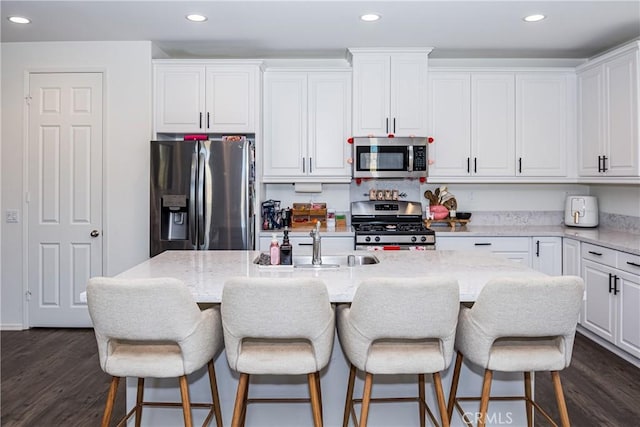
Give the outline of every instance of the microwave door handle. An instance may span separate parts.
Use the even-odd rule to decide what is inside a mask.
[[[408,146],[408,172],[412,172],[414,168],[413,169],[414,163],[414,159],[413,146],[409,145],[411,146]]]

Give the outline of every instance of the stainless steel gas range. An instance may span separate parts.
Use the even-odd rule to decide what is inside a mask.
[[[435,250],[435,232],[424,226],[422,219],[422,206],[420,202],[402,201],[363,201],[351,203],[351,223],[355,232],[355,250]]]

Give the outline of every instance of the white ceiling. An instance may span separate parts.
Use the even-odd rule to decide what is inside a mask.
[[[247,1],[59,1],[7,1],[1,0],[1,42],[128,40],[150,40],[171,57],[182,58],[214,57],[231,58],[343,58],[347,47],[433,47],[432,58],[587,58],[624,42],[640,37],[640,0],[622,1],[603,0],[595,1],[512,1],[448,0],[378,1],[300,0],[278,1],[265,0]],[[359,20],[361,14],[372,11],[380,13],[383,19],[374,23],[366,23]],[[532,13],[544,13],[548,18],[538,23],[525,23],[521,17]],[[10,15],[28,16],[33,23],[20,26],[5,20]],[[184,16],[190,13],[199,13],[208,16],[208,21],[201,23],[189,23]]]

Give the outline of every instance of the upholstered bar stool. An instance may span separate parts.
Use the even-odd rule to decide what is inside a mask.
[[[569,419],[559,375],[559,371],[569,366],[571,358],[578,316],[585,286],[582,279],[576,276],[560,276],[539,278],[496,278],[485,285],[472,308],[463,308],[460,312],[455,346],[457,355],[447,410],[451,418],[455,406],[467,424],[472,425],[464,415],[459,402],[466,400],[481,400],[478,415],[478,426],[485,426],[489,400],[524,400],[526,404],[527,425],[532,426],[533,407],[554,425],[556,425],[548,414],[533,399],[531,387],[531,371],[550,371],[560,415],[562,426],[569,426]],[[456,393],[463,357],[484,369],[484,376],[481,397],[457,397]],[[524,396],[508,397],[490,397],[493,371],[524,372]]]
[[[101,368],[112,378],[101,426],[105,427],[109,425],[120,377],[138,377],[136,405],[117,425],[122,425],[135,413],[136,426],[140,425],[143,407],[183,407],[184,426],[192,426],[191,407],[208,408],[209,412],[203,425],[208,425],[214,415],[218,426],[222,427],[222,422],[213,359],[221,351],[223,342],[219,310],[211,308],[201,312],[186,285],[177,279],[167,278],[124,280],[112,278],[97,277],[89,280],[87,288],[87,302],[97,341]],[[178,377],[182,402],[144,402],[144,378],[156,378]],[[212,403],[190,403],[187,376],[206,365],[208,369],[212,399]]]
[[[363,427],[367,425],[370,402],[397,401],[413,401],[419,404],[420,425],[425,427],[425,409],[436,426],[437,421],[425,401],[425,374],[432,373],[442,426],[449,426],[449,421],[439,372],[446,370],[453,358],[453,349],[459,306],[459,286],[454,278],[435,277],[410,279],[384,278],[367,280],[359,285],[351,305],[339,305],[337,309],[337,326],[340,342],[344,352],[351,364],[344,412],[343,427],[347,426],[352,413],[355,424]],[[372,398],[373,376],[387,374],[418,374],[418,397]],[[354,382],[357,370],[364,371],[366,375],[362,399],[353,399]],[[354,403],[362,403],[359,425],[356,418]]]
[[[324,282],[316,279],[251,278],[236,278],[226,282],[223,291],[221,308],[226,354],[229,366],[240,374],[232,422],[233,427],[244,425],[248,403],[259,401],[278,402],[311,402],[314,425],[318,427],[322,425],[322,403],[319,371],[327,365],[333,348],[335,317]],[[249,399],[249,381],[251,375],[306,375],[309,386],[310,399],[300,398]]]

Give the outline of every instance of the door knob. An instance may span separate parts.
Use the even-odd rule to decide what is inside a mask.
[[[95,237],[94,238],[99,236],[100,232],[97,230],[92,230],[90,234],[91,237]]]

